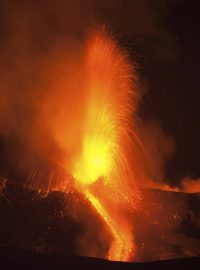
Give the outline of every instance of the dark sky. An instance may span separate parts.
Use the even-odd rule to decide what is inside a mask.
[[[121,45],[128,49],[132,57],[136,59],[142,79],[145,85],[146,89],[140,111],[141,117],[145,120],[153,119],[158,122],[165,132],[174,138],[176,146],[176,152],[167,164],[166,171],[167,177],[172,185],[177,183],[182,177],[187,176],[195,178],[200,177],[200,141],[199,112],[200,91],[199,74],[200,51],[200,36],[199,32],[200,10],[197,1],[171,0],[101,0],[49,1],[45,0],[41,1],[2,1],[0,3],[0,38],[1,74],[3,79],[6,64],[8,72],[14,58],[21,54],[31,54],[37,58],[44,54],[58,41],[66,40],[66,36],[77,40],[81,39],[85,29],[88,25],[102,23],[108,26]],[[0,140],[2,152],[0,158],[1,167],[5,166],[5,156],[11,157],[7,154],[9,146],[5,146],[5,141]]]
[[[171,53],[175,56],[166,61],[160,57],[156,59],[151,52],[145,55],[146,59],[142,63],[144,74],[149,84],[149,88],[144,101],[144,109],[146,117],[151,116],[161,122],[163,129],[174,138],[176,145],[176,151],[173,157],[167,167],[167,174],[169,178],[175,181],[185,176],[200,177],[200,158],[199,154],[200,146],[200,111],[199,107],[200,97],[199,67],[200,55],[200,35],[199,30],[200,16],[200,10],[197,4],[193,0],[189,5],[188,1],[172,1],[169,5],[168,11],[164,19],[166,25],[169,30],[171,37],[175,45]]]

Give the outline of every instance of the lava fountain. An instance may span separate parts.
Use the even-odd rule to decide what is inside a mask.
[[[133,226],[124,212],[124,209],[132,209],[137,207],[140,200],[140,194],[136,186],[137,164],[135,163],[137,154],[135,150],[139,140],[136,134],[136,111],[139,95],[136,85],[136,76],[128,57],[127,53],[118,47],[116,42],[103,31],[92,31],[87,41],[84,52],[84,84],[83,84],[85,96],[84,107],[81,118],[81,124],[82,128],[80,136],[80,147],[72,159],[71,164],[71,173],[74,179],[76,188],[84,194],[96,210],[110,230],[113,240],[107,256],[108,260],[125,261],[133,260],[136,250],[134,239]]]

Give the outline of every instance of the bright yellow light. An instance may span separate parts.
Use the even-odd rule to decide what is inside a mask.
[[[111,165],[110,148],[109,150],[110,145],[107,139],[100,135],[96,138],[92,136],[87,136],[84,143],[82,156],[78,161],[76,165],[75,170],[74,176],[81,184],[85,184],[88,185],[96,181],[98,178],[103,177],[107,177],[109,173]]]

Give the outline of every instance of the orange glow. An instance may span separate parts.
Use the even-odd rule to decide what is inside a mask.
[[[193,193],[199,193],[200,191],[200,179],[183,178],[179,187],[172,187],[165,183],[161,182],[157,182],[150,179],[144,179],[145,185],[146,188],[162,190],[176,192]]]
[[[181,191],[188,193],[196,193],[200,192],[200,179],[193,179],[189,178],[185,178],[182,180],[181,187]]]
[[[103,239],[109,242],[110,248],[106,257],[110,260],[133,261],[137,253],[134,235],[134,225],[129,216],[140,206],[141,196],[137,186],[141,171],[138,160],[140,142],[137,135],[137,107],[140,96],[137,85],[137,75],[126,51],[122,50],[112,38],[104,30],[100,29],[90,33],[81,51],[67,57],[67,61],[61,59],[62,67],[68,66],[60,72],[53,69],[45,73],[45,81],[52,80],[52,83],[48,83],[48,94],[45,99],[41,99],[39,118],[39,131],[46,125],[48,132],[52,135],[61,156],[56,157],[56,153],[52,154],[62,167],[60,171],[55,168],[49,179],[47,191],[58,189],[69,192],[75,188],[86,197],[107,227],[112,237],[112,244],[109,239]],[[30,176],[30,183],[35,178],[36,172],[34,169]],[[94,254],[89,249],[88,254]],[[41,146],[45,145],[42,140]]]
[[[113,238],[113,242],[107,255],[108,260],[128,261],[132,260],[136,250],[134,240],[132,233],[133,226],[123,214],[122,209],[125,204],[126,209],[136,208],[136,201],[140,196],[135,183],[135,177],[137,169],[133,170],[132,165],[134,153],[134,142],[133,138],[137,138],[133,126],[138,96],[137,90],[134,84],[134,75],[126,53],[119,49],[116,43],[104,33],[101,31],[92,34],[87,42],[84,54],[85,88],[85,101],[81,121],[82,130],[81,137],[81,146],[77,151],[77,155],[72,159],[71,173],[75,179],[76,187],[86,196],[108,227]],[[132,188],[129,187],[132,181]]]

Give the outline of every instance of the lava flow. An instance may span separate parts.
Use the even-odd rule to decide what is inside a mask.
[[[137,142],[137,138],[134,126],[134,120],[138,98],[138,93],[135,84],[135,76],[132,71],[127,54],[123,50],[119,49],[115,41],[102,31],[92,33],[87,41],[84,56],[85,84],[81,87],[85,87],[85,107],[82,114],[81,122],[82,128],[81,139],[81,146],[76,155],[72,161],[72,174],[76,183],[76,188],[83,192],[108,227],[113,238],[113,242],[108,253],[107,258],[111,260],[122,261],[126,261],[133,260],[136,249],[133,234],[133,224],[130,223],[124,213],[124,208],[129,209],[137,207],[137,202],[140,196],[135,184],[136,170],[133,166],[134,158],[134,148]]]
[[[129,259],[130,253],[134,251],[133,250],[132,235],[127,232],[129,231],[124,231],[122,230],[124,229],[120,228],[120,224],[116,224],[112,218],[107,212],[105,208],[104,208],[99,200],[93,195],[89,192],[86,192],[86,195],[89,200],[96,209],[99,214],[100,214],[110,230],[114,239],[114,240],[107,256],[109,260],[121,261],[125,261]]]

